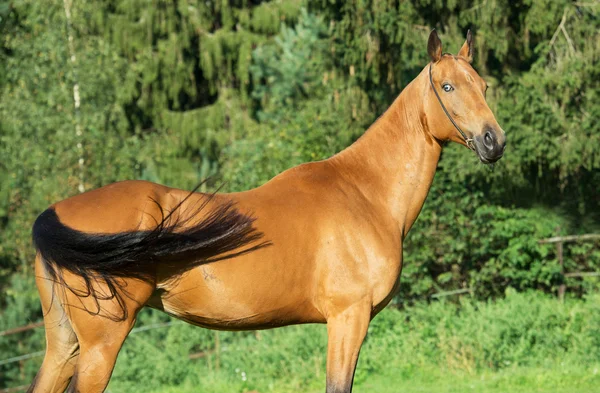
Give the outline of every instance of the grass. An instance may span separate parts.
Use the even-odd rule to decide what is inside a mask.
[[[463,393],[467,392],[490,393],[600,393],[600,366],[585,368],[556,366],[551,368],[519,367],[493,372],[488,370],[474,374],[445,372],[438,369],[430,368],[416,372],[410,378],[396,373],[385,373],[374,375],[362,384],[355,386],[354,393]]]
[[[534,367],[515,367],[498,371],[487,370],[473,374],[462,372],[452,372],[438,368],[428,367],[410,372],[395,372],[390,368],[371,375],[361,383],[355,384],[354,393],[464,393],[468,392],[489,393],[600,393],[600,365],[589,367],[576,367],[556,365],[548,368]],[[177,386],[160,388],[152,391],[154,393],[190,393],[200,391],[210,393],[243,392],[249,389],[213,376],[207,376],[205,382],[199,386],[191,383]],[[291,391],[318,393],[324,392],[324,381],[315,380],[303,387],[296,387],[291,390],[285,381],[271,381],[269,390],[257,390],[261,392],[286,393]],[[111,390],[111,393],[117,393],[121,390]]]

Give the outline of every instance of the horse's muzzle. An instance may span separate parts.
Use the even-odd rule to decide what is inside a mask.
[[[501,130],[489,127],[480,135],[473,137],[475,149],[481,161],[486,164],[498,161],[503,155],[506,144],[506,138],[504,132]]]

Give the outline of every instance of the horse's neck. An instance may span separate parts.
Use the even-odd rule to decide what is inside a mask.
[[[441,144],[432,137],[427,128],[426,119],[423,107],[423,101],[426,90],[425,80],[422,74],[408,85],[387,111],[372,125],[362,137],[351,146],[332,159],[345,177],[349,179],[357,189],[374,203],[381,205],[398,223],[399,228],[404,236],[415,221],[423,205],[433,179],[441,151]]]

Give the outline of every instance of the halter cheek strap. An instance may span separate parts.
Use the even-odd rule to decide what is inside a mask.
[[[475,149],[474,144],[472,138],[468,138],[466,135],[454,120],[449,113],[442,101],[440,96],[437,91],[433,82],[432,75],[432,64],[430,64],[429,71],[429,78],[431,86],[443,110],[448,118],[460,134],[469,148],[474,151]]]

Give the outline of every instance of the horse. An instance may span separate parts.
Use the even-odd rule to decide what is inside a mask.
[[[190,192],[143,181],[121,181],[54,203],[35,220],[32,232],[36,249],[35,274],[43,311],[47,346],[43,363],[28,392],[103,392],[108,383],[118,354],[142,307],[149,306],[197,326],[225,330],[268,329],[292,324],[321,323],[327,326],[326,393],[350,393],[361,346],[371,320],[388,304],[398,290],[403,261],[403,243],[425,202],[445,141],[460,143],[475,153],[481,162],[489,164],[503,157],[506,137],[485,100],[486,83],[471,66],[474,51],[471,31],[457,55],[443,53],[441,40],[433,29],[426,44],[430,62],[362,136],[344,150],[326,160],[308,163],[286,170],[258,188],[238,193],[211,193]]]

